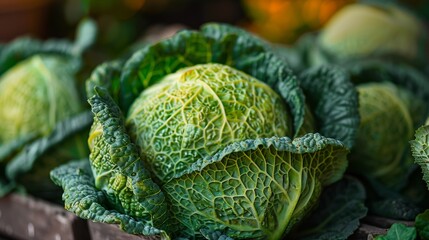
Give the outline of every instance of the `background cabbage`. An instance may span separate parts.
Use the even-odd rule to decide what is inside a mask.
[[[408,142],[414,132],[412,119],[405,103],[399,98],[398,89],[395,85],[388,83],[365,83],[357,86],[359,97],[359,107],[361,119],[356,141],[356,146],[352,152],[350,161],[352,170],[359,173],[363,173],[379,180],[385,185],[391,188],[395,188],[403,184],[404,178],[404,169],[409,168],[412,162],[408,161],[404,163],[402,160],[404,153],[408,147]]]
[[[420,212],[427,208],[427,195],[417,167],[412,158],[409,143],[415,129],[422,125],[428,115],[429,91],[426,50],[427,46],[427,33],[419,19],[403,8],[392,3],[353,3],[339,11],[319,32],[306,34],[291,48],[276,46],[277,52],[285,62],[291,62],[294,69],[301,72],[312,66],[335,66],[343,70],[345,75],[349,76],[359,93],[359,113],[361,120],[356,141],[349,156],[350,162],[348,173],[358,176],[365,184],[368,195],[367,203],[371,214],[397,219],[412,220]]]
[[[58,197],[58,188],[52,184],[49,178],[49,172],[53,167],[70,160],[86,156],[88,152],[85,142],[85,127],[87,131],[91,120],[91,115],[88,111],[84,112],[83,102],[79,96],[76,76],[81,66],[81,54],[93,41],[95,30],[94,22],[84,21],[78,30],[76,43],[73,43],[63,40],[41,42],[30,38],[20,38],[4,46],[0,52],[0,123],[0,160],[2,171],[0,182],[0,197],[13,189],[22,186],[26,191],[35,195],[53,200]]]
[[[117,61],[100,65],[93,73],[86,86],[95,119],[88,140],[91,151],[88,161],[64,165],[51,172],[52,181],[64,188],[65,207],[81,217],[103,222],[120,224],[125,231],[136,234],[167,234],[174,237],[209,237],[218,234],[236,238],[282,238],[316,206],[323,187],[339,180],[347,165],[346,156],[353,143],[358,123],[357,94],[347,75],[334,68],[314,68],[304,73],[300,83],[285,64],[274,54],[265,43],[243,31],[226,25],[208,24],[199,31],[182,31],[171,38],[141,49],[124,62]],[[249,124],[248,130],[239,134],[232,134],[239,124]],[[170,164],[157,157],[164,153],[173,160]],[[329,109],[342,115],[324,114]],[[312,94],[307,100],[305,93]],[[225,112],[219,110],[223,105]],[[214,98],[219,101],[208,101]]]
[[[428,34],[421,20],[401,5],[391,2],[366,1],[347,5],[340,10],[317,32],[310,32],[301,36],[293,46],[276,45],[277,52],[285,61],[290,62],[294,70],[302,71],[310,66],[314,66],[326,64],[337,64],[342,65],[348,62],[366,59],[377,59],[388,62],[417,66],[421,72],[428,74],[426,53],[428,48],[427,44]]]
[[[2,122],[0,129],[0,142],[3,144],[18,138],[22,138],[29,135],[41,136],[45,136],[52,132],[56,124],[81,111],[80,101],[71,69],[67,69],[67,61],[57,56],[52,56],[36,55],[19,63],[2,75],[0,83],[0,122]]]
[[[335,14],[324,27],[318,39],[321,49],[341,59],[348,58],[359,58],[371,56],[393,56],[412,61],[419,61],[426,59],[424,46],[427,36],[424,26],[418,19],[406,10],[392,4],[358,4],[346,6]]]
[[[351,76],[359,92],[360,114],[362,120],[358,132],[358,137],[350,155],[350,167],[348,171],[359,176],[367,183],[366,187],[369,193],[367,203],[372,214],[398,219],[412,220],[420,212],[427,207],[427,196],[422,190],[422,182],[412,158],[409,143],[415,129],[423,123],[428,113],[427,103],[429,102],[429,83],[426,76],[413,67],[405,63],[391,63],[379,60],[366,60],[353,61],[344,65]]]

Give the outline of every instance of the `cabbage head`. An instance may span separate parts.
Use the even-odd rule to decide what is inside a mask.
[[[335,14],[322,30],[318,39],[318,44],[322,50],[340,59],[355,58],[360,58],[374,56],[383,56],[396,57],[412,61],[421,61],[426,58],[425,54],[427,47],[427,32],[420,20],[409,12],[402,8],[393,4],[372,4],[356,3],[345,7]]]
[[[309,66],[321,65],[329,63],[333,63],[342,65],[346,62],[365,59],[381,59],[386,62],[395,62],[411,64],[417,66],[427,72],[428,31],[424,26],[423,21],[399,5],[389,2],[374,1],[372,2],[366,1],[348,5],[341,9],[317,32],[311,32],[303,35],[291,48],[285,46],[279,47],[277,52],[282,58],[290,63],[294,69],[301,71]]]
[[[4,195],[17,186],[24,186],[28,192],[41,197],[51,198],[51,193],[58,192],[57,187],[50,182],[49,175],[50,169],[69,160],[86,156],[88,152],[85,142],[84,128],[88,130],[91,123],[91,115],[89,111],[84,111],[83,102],[79,95],[76,76],[80,68],[82,51],[89,46],[94,27],[92,21],[84,21],[79,29],[77,39],[75,43],[64,40],[51,40],[44,42],[28,38],[19,38],[4,46],[0,51],[0,123],[0,165],[2,170],[0,177],[0,196]]]
[[[412,157],[409,143],[415,130],[422,125],[429,114],[429,86],[427,66],[427,29],[424,29],[422,22],[405,9],[391,3],[381,3],[358,3],[349,5],[338,11],[321,31],[303,36],[292,49],[276,52],[286,61],[291,62],[296,70],[302,71],[311,66],[322,66],[326,64],[335,64],[349,75],[359,94],[359,114],[361,119],[355,143],[349,156],[350,163],[348,172],[365,180],[365,186],[369,193],[367,202],[370,206],[370,213],[391,218],[413,220],[419,211],[410,210],[412,205],[419,205],[427,200],[421,201],[422,192],[415,188],[422,188],[418,182],[418,173]],[[294,53],[291,58],[284,55],[290,52]],[[404,211],[402,206],[411,206]],[[396,209],[402,209],[393,214]]]
[[[62,66],[67,64],[62,58],[50,56],[36,55],[19,63],[2,75],[0,83],[0,122],[2,122],[0,129],[0,143],[6,143],[18,138],[22,138],[29,135],[46,136],[52,131],[57,123],[64,120],[80,111],[80,102],[72,73]]]
[[[423,74],[410,65],[397,63],[393,64],[377,60],[361,60],[345,65],[345,69],[349,72],[359,93],[359,111],[361,119],[356,141],[350,157],[350,171],[354,172],[376,181],[386,188],[397,190],[403,188],[414,167],[408,142],[412,139],[414,130],[423,123],[428,115],[429,91],[429,83]]]
[[[105,63],[96,68],[87,83],[87,91],[94,118],[88,141],[90,151],[89,160],[64,165],[50,172],[52,180],[64,189],[65,208],[84,218],[100,222],[119,224],[126,231],[133,234],[153,235],[160,234],[164,237],[174,237],[218,239],[224,237],[262,239],[281,239],[315,207],[323,187],[340,180],[347,166],[347,154],[353,144],[358,123],[357,93],[345,73],[333,67],[321,67],[308,70],[300,76],[301,82],[264,42],[242,30],[227,25],[207,24],[199,31],[181,31],[171,38],[138,50],[128,60]]]
[[[352,154],[351,169],[354,171],[365,174],[380,180],[385,185],[394,187],[398,182],[394,180],[401,176],[408,166],[402,166],[402,160],[408,146],[408,142],[412,137],[413,131],[413,122],[407,107],[404,102],[400,99],[398,93],[399,89],[394,85],[390,83],[366,83],[357,86],[359,97],[359,107],[361,119],[356,145]]]
[[[396,219],[413,220],[417,214],[427,207],[427,201],[423,183],[412,157],[409,141],[413,138],[414,131],[423,124],[429,113],[428,105],[429,101],[429,83],[426,76],[413,66],[403,63],[391,63],[379,60],[364,59],[351,62],[343,65],[345,70],[349,73],[359,93],[359,112],[361,120],[357,135],[357,139],[349,157],[349,172],[360,177],[365,180],[366,188],[369,192],[367,202],[372,214]]]

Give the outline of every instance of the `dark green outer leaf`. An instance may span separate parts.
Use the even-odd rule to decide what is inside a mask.
[[[251,34],[245,30],[241,28],[235,27],[231,25],[226,24],[212,23],[205,23],[201,28],[201,32],[206,36],[215,39],[221,39],[229,35],[239,35],[243,37],[243,41],[248,41],[245,39],[250,39],[248,43],[254,45],[255,42],[259,45],[258,48],[262,47],[262,48],[267,50],[271,48],[269,43],[267,42],[263,39]],[[243,48],[248,48],[245,43]]]
[[[133,101],[144,89],[158,81],[168,74],[176,71],[181,68],[209,62],[211,58],[210,45],[202,35],[194,31],[182,31],[170,38],[156,44],[150,45],[135,53],[125,64],[121,77],[119,103],[120,107],[126,112]]]
[[[209,158],[199,161],[190,168],[189,173],[165,183],[163,187],[164,191],[170,200],[174,217],[185,226],[181,233],[188,237],[193,236],[202,228],[206,228],[212,231],[221,231],[231,237],[244,238],[269,238],[276,239],[281,237],[303,218],[314,205],[321,191],[321,187],[336,181],[342,177],[347,165],[346,156],[348,152],[342,143],[336,140],[325,138],[318,134],[308,134],[301,138],[297,138],[292,141],[288,138],[269,138],[249,140],[233,143]]]
[[[0,47],[0,76],[17,63],[31,56],[38,54],[56,54],[64,57],[70,60],[70,64],[64,66],[76,72],[80,67],[81,61],[80,57],[84,51],[94,43],[97,33],[97,28],[94,21],[90,19],[83,19],[80,23],[77,29],[76,40],[74,43],[67,40],[62,40],[58,39],[48,40],[43,42],[38,40],[27,37],[22,37],[17,39],[6,45]]]
[[[211,43],[211,48],[212,55],[211,60],[212,62],[221,63],[232,66],[245,72],[257,78],[259,78],[250,72],[256,73],[258,70],[251,68],[249,64],[253,64],[253,62],[258,61],[258,58],[262,57],[263,53],[270,50],[270,45],[257,37],[248,33],[242,29],[231,26],[231,25],[210,23],[202,26],[201,30],[201,34],[205,36]]]
[[[149,173],[144,166],[138,154],[136,147],[131,141],[125,130],[123,118],[121,111],[109,95],[106,89],[95,87],[96,95],[89,100],[94,116],[94,122],[90,137],[90,147],[91,148],[90,160],[95,180],[95,186],[104,192],[112,207],[117,210],[136,218],[148,225],[172,231],[175,226],[169,226],[167,222],[168,218],[168,210],[166,201],[164,196],[157,184],[153,182]]]
[[[65,203],[65,208],[80,217],[86,219],[90,219],[96,222],[100,222],[112,224],[120,224],[121,228],[126,231],[133,234],[153,235],[164,234],[162,231],[150,226],[146,225],[146,223],[135,219],[125,214],[118,213],[114,210],[110,210],[104,207],[108,205],[107,200],[102,191],[97,190],[94,185],[94,180],[91,173],[91,170],[88,159],[77,162],[72,162],[61,166],[51,171],[51,178],[55,183],[64,189],[63,199]]]
[[[399,223],[394,223],[388,231],[386,235],[376,237],[375,240],[415,240],[417,236],[415,227],[407,227],[406,225]]]
[[[276,90],[289,106],[292,117],[293,115],[294,136],[297,137],[304,123],[305,113],[305,103],[304,96],[301,89],[300,89],[295,76],[291,75],[288,69],[283,68],[281,63],[279,59],[273,55],[269,54],[265,63],[272,68],[267,69],[267,75],[272,76],[277,76],[277,83],[273,86],[272,86],[274,90]],[[265,79],[269,81],[271,79]]]
[[[36,54],[57,54],[71,59],[72,61],[69,67],[76,70],[78,69],[80,63],[75,57],[73,53],[73,45],[71,42],[64,40],[50,40],[43,42],[34,39],[28,38],[19,38],[4,47],[0,54],[0,76],[5,72],[12,67],[17,63],[27,58]]]
[[[406,199],[415,204],[420,208],[419,213],[428,208],[429,208],[429,191],[427,191],[427,187],[426,183],[423,179],[423,175],[422,171],[418,165],[414,163],[413,167],[413,171],[410,174],[406,187],[401,191],[401,195],[406,197]],[[414,158],[411,155],[410,153],[410,158]]]
[[[237,52],[235,53],[244,52],[251,53],[255,51],[259,52],[263,49],[267,51],[272,51],[289,65],[294,71],[300,71],[303,67],[303,58],[306,53],[303,53],[314,43],[309,39],[310,34],[306,35],[300,43],[292,48],[267,42],[263,39],[253,35],[243,29],[224,24],[206,23],[201,29],[204,35],[214,39],[224,39],[231,38],[231,36],[237,36],[238,40],[233,40],[241,43],[236,45],[236,50],[232,50],[229,52]],[[226,56],[230,54],[226,51],[217,51],[214,47],[213,51],[214,55],[213,59],[219,59],[216,61],[225,62]],[[235,58],[239,60],[240,58],[240,54],[236,54]],[[224,44],[216,44],[222,49]],[[240,48],[248,50],[240,50]]]
[[[415,220],[415,227],[417,231],[418,234],[422,240],[429,240],[429,210],[426,210],[425,212],[418,215],[417,216]]]
[[[74,117],[59,123],[50,135],[46,137],[38,139],[32,143],[26,146],[18,155],[14,157],[11,161],[6,167],[6,174],[8,178],[12,180],[17,178],[17,176],[27,172],[32,169],[38,158],[50,149],[56,146],[65,139],[75,133],[83,129],[88,127],[92,122],[92,115],[89,111],[80,114]]]
[[[102,87],[108,89],[109,93],[114,99],[117,103],[120,100],[118,99],[119,93],[119,80],[123,65],[123,63],[120,59],[116,61],[113,61],[104,63],[96,67],[91,74],[90,78],[86,82],[86,94],[89,99],[96,94],[95,89],[96,86]]]
[[[303,88],[306,99],[314,113],[318,127],[318,132],[325,136],[343,141],[350,150],[353,146],[359,125],[358,94],[349,77],[349,75],[340,68],[332,65],[325,65],[323,66],[310,68],[302,73],[299,78],[301,87]]]
[[[80,55],[95,42],[97,33],[97,29],[96,22],[93,20],[89,18],[83,18],[85,19],[81,20],[78,26],[76,34],[76,39],[74,45],[74,54],[76,55]]]
[[[371,214],[393,219],[413,221],[417,215],[429,206],[427,201],[429,193],[427,190],[426,184],[423,180],[421,171],[415,163],[410,169],[404,169],[403,174],[409,177],[405,180],[404,187],[400,189],[396,189],[388,188],[378,180],[364,172],[359,176],[365,183],[368,197],[367,201],[367,205]]]
[[[0,162],[3,162],[9,159],[16,153],[24,146],[28,143],[32,141],[36,138],[35,134],[31,134],[14,140],[6,144],[1,145],[0,148]]]
[[[350,177],[346,177],[338,182],[326,188],[322,193],[318,207],[304,220],[300,227],[296,230],[294,235],[291,235],[292,239],[307,240],[338,240],[347,239],[359,227],[360,221],[367,213],[367,209],[364,204],[365,198],[366,196],[364,187],[357,179]]]
[[[386,197],[380,200],[372,200],[368,201],[368,206],[371,213],[380,216],[393,219],[408,220],[412,221],[421,210],[420,208],[416,206],[413,202],[402,197],[399,196],[395,198],[393,197]]]
[[[429,135],[429,125],[425,126],[421,127],[416,131],[415,136],[415,140],[410,141],[411,146],[412,154],[416,163],[421,167],[423,175],[423,179],[426,183],[429,190],[429,139],[428,141]]]
[[[423,89],[420,87],[428,86],[425,76],[415,68],[410,65],[403,63],[393,63],[376,59],[363,59],[359,60],[355,60],[346,62],[342,64],[352,76],[354,83],[358,84],[366,82],[391,82],[407,89],[414,93],[422,99],[429,99],[429,94],[427,89]]]

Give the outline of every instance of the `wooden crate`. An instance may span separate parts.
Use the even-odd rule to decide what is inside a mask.
[[[121,230],[117,225],[111,224],[98,223],[96,222],[88,221],[88,224],[91,237],[92,240],[158,240],[161,238],[158,236],[141,236],[129,234]]]
[[[368,216],[363,219],[361,225],[355,232],[348,240],[370,240],[374,239],[378,235],[385,234],[392,224],[397,222],[402,223],[408,226],[415,224],[410,221],[401,221],[390,219],[373,216]],[[88,221],[89,229],[92,240],[151,240],[160,239],[159,236],[139,236],[126,233],[121,230],[117,225],[109,224],[99,223]]]
[[[88,228],[86,221],[80,219],[73,214],[64,210],[62,206],[57,205],[29,196],[24,196],[16,194],[10,194],[0,200],[0,234],[6,238],[17,239],[48,240],[46,239],[59,240],[90,240]]]
[[[410,221],[404,221],[385,218],[374,216],[368,216],[361,220],[361,225],[349,239],[350,240],[373,240],[377,235],[381,235],[386,234],[391,225],[395,223],[401,223],[405,225],[410,226],[414,225],[414,222]]]

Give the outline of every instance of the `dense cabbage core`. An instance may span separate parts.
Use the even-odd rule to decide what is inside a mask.
[[[0,78],[0,143],[9,142],[17,138],[24,137],[31,135],[46,135],[50,133],[58,122],[67,118],[79,111],[79,100],[72,76],[64,67],[64,63],[60,58],[45,56],[35,56],[20,63],[9,70]]]
[[[157,84],[145,90],[135,101],[131,107],[126,122],[131,136],[140,147],[143,159],[147,161],[158,178],[165,181],[181,175],[196,161],[207,158],[231,143],[247,139],[278,136],[292,136],[290,116],[281,98],[266,84],[242,72],[225,65],[217,64],[204,64],[186,68],[166,76]]]

